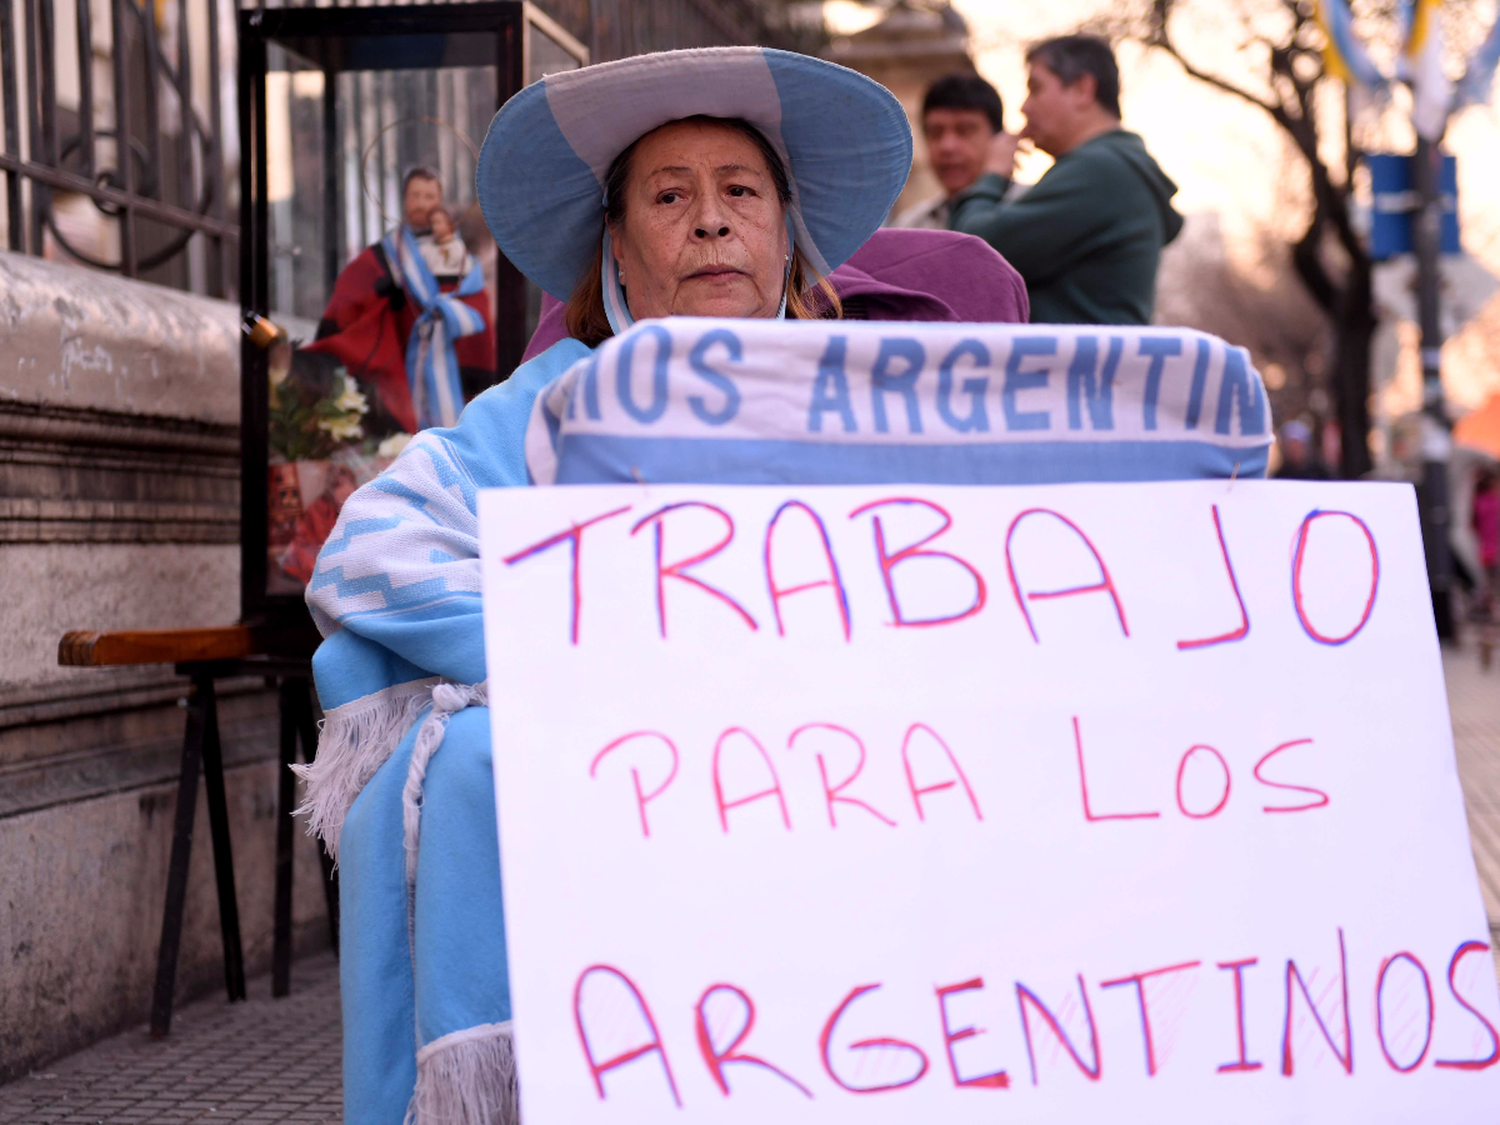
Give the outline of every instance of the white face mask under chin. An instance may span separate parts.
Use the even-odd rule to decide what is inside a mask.
[[[612,246],[612,240],[606,223],[602,238],[601,287],[605,313],[613,334],[618,336],[635,323],[629,310]],[[790,251],[785,257],[782,295],[776,318],[785,320],[791,272],[791,256]],[[789,216],[786,223],[788,246],[795,246],[793,223]]]

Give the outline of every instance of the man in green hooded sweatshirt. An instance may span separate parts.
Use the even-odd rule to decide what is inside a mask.
[[[1177,188],[1148,153],[1140,136],[1121,129],[1118,68],[1108,43],[1092,36],[1076,35],[1044,40],[1028,50],[1028,98],[1021,108],[1027,122],[1020,136],[999,133],[992,143],[983,176],[953,200],[950,229],[983,237],[1020,272],[1028,285],[1033,323],[1147,324],[1151,321],[1161,248],[1178,235],[1184,221],[1169,203]],[[1055,158],[1055,165],[1023,196],[1004,202],[1013,172],[1017,146],[1026,139]]]

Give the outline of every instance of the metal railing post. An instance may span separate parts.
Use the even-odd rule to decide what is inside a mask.
[[[131,96],[128,69],[128,49],[126,33],[125,5],[134,0],[111,0],[112,29],[111,62],[113,72],[116,163],[122,189],[129,197],[135,194],[133,151],[130,143],[131,127]],[[120,269],[124,277],[133,278],[137,272],[137,256],[135,238],[134,207],[128,202],[121,206],[119,213]]]
[[[16,42],[13,0],[0,0],[0,98],[3,102],[3,142],[5,155],[17,159],[21,158],[19,128]],[[5,174],[7,202],[7,230],[9,250],[25,253],[26,235],[21,193],[21,177],[15,169],[7,168]]]
[[[90,0],[76,0],[77,54],[79,77],[79,135],[80,171],[84,177],[92,179],[95,169],[95,142],[93,74],[92,6]]]

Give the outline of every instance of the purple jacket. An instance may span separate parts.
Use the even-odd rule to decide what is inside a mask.
[[[985,242],[976,237],[948,231],[884,228],[876,232],[846,263],[832,271],[829,278],[849,314],[857,312],[869,320],[989,323],[1026,323],[1029,319],[1029,300],[1021,275]],[[522,360],[529,360],[566,336],[562,303],[544,293],[540,320]]]

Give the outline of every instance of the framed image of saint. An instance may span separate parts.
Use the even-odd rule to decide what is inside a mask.
[[[302,598],[317,555],[349,493],[387,466],[416,432],[454,423],[466,402],[513,371],[536,324],[541,294],[497,252],[474,198],[474,174],[479,142],[499,105],[531,81],[588,63],[587,49],[538,9],[520,0],[416,6],[254,9],[240,12],[241,294],[246,330],[242,351],[242,613],[271,652],[305,656],[317,641]]]

